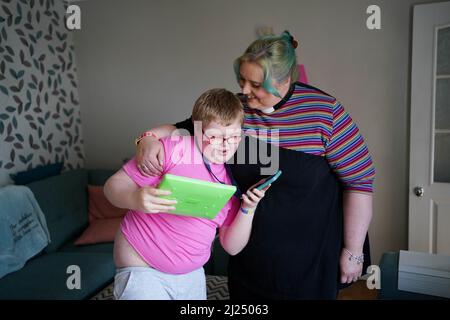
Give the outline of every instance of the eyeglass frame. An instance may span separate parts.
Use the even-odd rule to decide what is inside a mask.
[[[238,135],[231,136],[227,138],[223,137],[215,137],[217,136],[208,137],[205,133],[203,129],[202,131],[203,137],[205,137],[210,145],[223,145],[226,140],[227,144],[232,145],[238,144],[242,139],[242,133]],[[218,142],[220,138],[220,142],[218,143],[212,143],[213,139],[217,139]],[[233,139],[237,139],[236,142],[231,142],[230,144],[229,140],[235,138]]]

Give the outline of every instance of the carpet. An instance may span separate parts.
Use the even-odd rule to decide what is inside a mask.
[[[228,288],[227,281],[227,276],[218,276],[206,275],[207,293],[207,300],[228,300],[229,298]],[[113,289],[114,291],[114,283],[112,283],[102,290],[90,300],[114,300]]]

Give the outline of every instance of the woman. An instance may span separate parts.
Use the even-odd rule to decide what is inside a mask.
[[[340,284],[348,284],[356,281],[363,271],[363,248],[372,214],[372,188],[375,172],[370,155],[357,127],[339,102],[333,97],[316,88],[296,82],[298,76],[295,50],[297,43],[286,30],[279,36],[265,36],[253,42],[241,56],[234,61],[234,68],[238,82],[247,100],[245,107],[244,132],[267,144],[272,151],[278,152],[280,168],[284,174],[271,186],[271,191],[260,203],[256,211],[250,238],[246,248],[238,254],[229,259],[229,281],[230,299],[336,299]],[[193,132],[192,120],[188,119],[175,125],[163,125],[142,135],[138,146],[137,161],[143,174],[152,175],[160,171],[161,156],[159,138],[169,135],[176,128],[183,128]],[[258,179],[263,163],[259,157],[257,163],[243,163],[229,165],[240,188],[244,190]]]

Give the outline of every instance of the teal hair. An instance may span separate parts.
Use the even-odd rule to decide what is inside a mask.
[[[274,95],[281,98],[280,94],[273,86],[274,82],[279,84],[284,82],[290,77],[292,83],[298,80],[297,60],[293,43],[294,40],[288,31],[284,31],[280,36],[270,35],[264,36],[254,41],[241,56],[234,61],[234,69],[238,82],[240,78],[240,67],[243,62],[252,62],[257,64],[262,68],[264,77],[262,86],[265,90]]]

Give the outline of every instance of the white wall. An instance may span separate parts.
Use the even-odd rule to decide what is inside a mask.
[[[378,262],[383,251],[407,248],[407,211],[409,150],[409,77],[412,4],[420,2],[411,0],[388,1],[340,0],[303,1],[295,0],[234,0],[146,1],[142,0],[114,1],[91,0],[80,3],[82,11],[82,30],[75,32],[75,40],[87,167],[118,167],[123,159],[134,154],[133,138],[142,131],[156,125],[185,119],[190,113],[195,98],[207,88],[223,87],[238,91],[232,68],[232,62],[254,38],[256,26],[271,25],[277,33],[288,28],[300,43],[298,51],[299,61],[306,66],[310,83],[335,96],[342,102],[360,128],[372,154],[377,172],[373,222],[370,231],[374,263]],[[372,4],[380,5],[382,29],[373,31],[366,29],[366,8]]]

